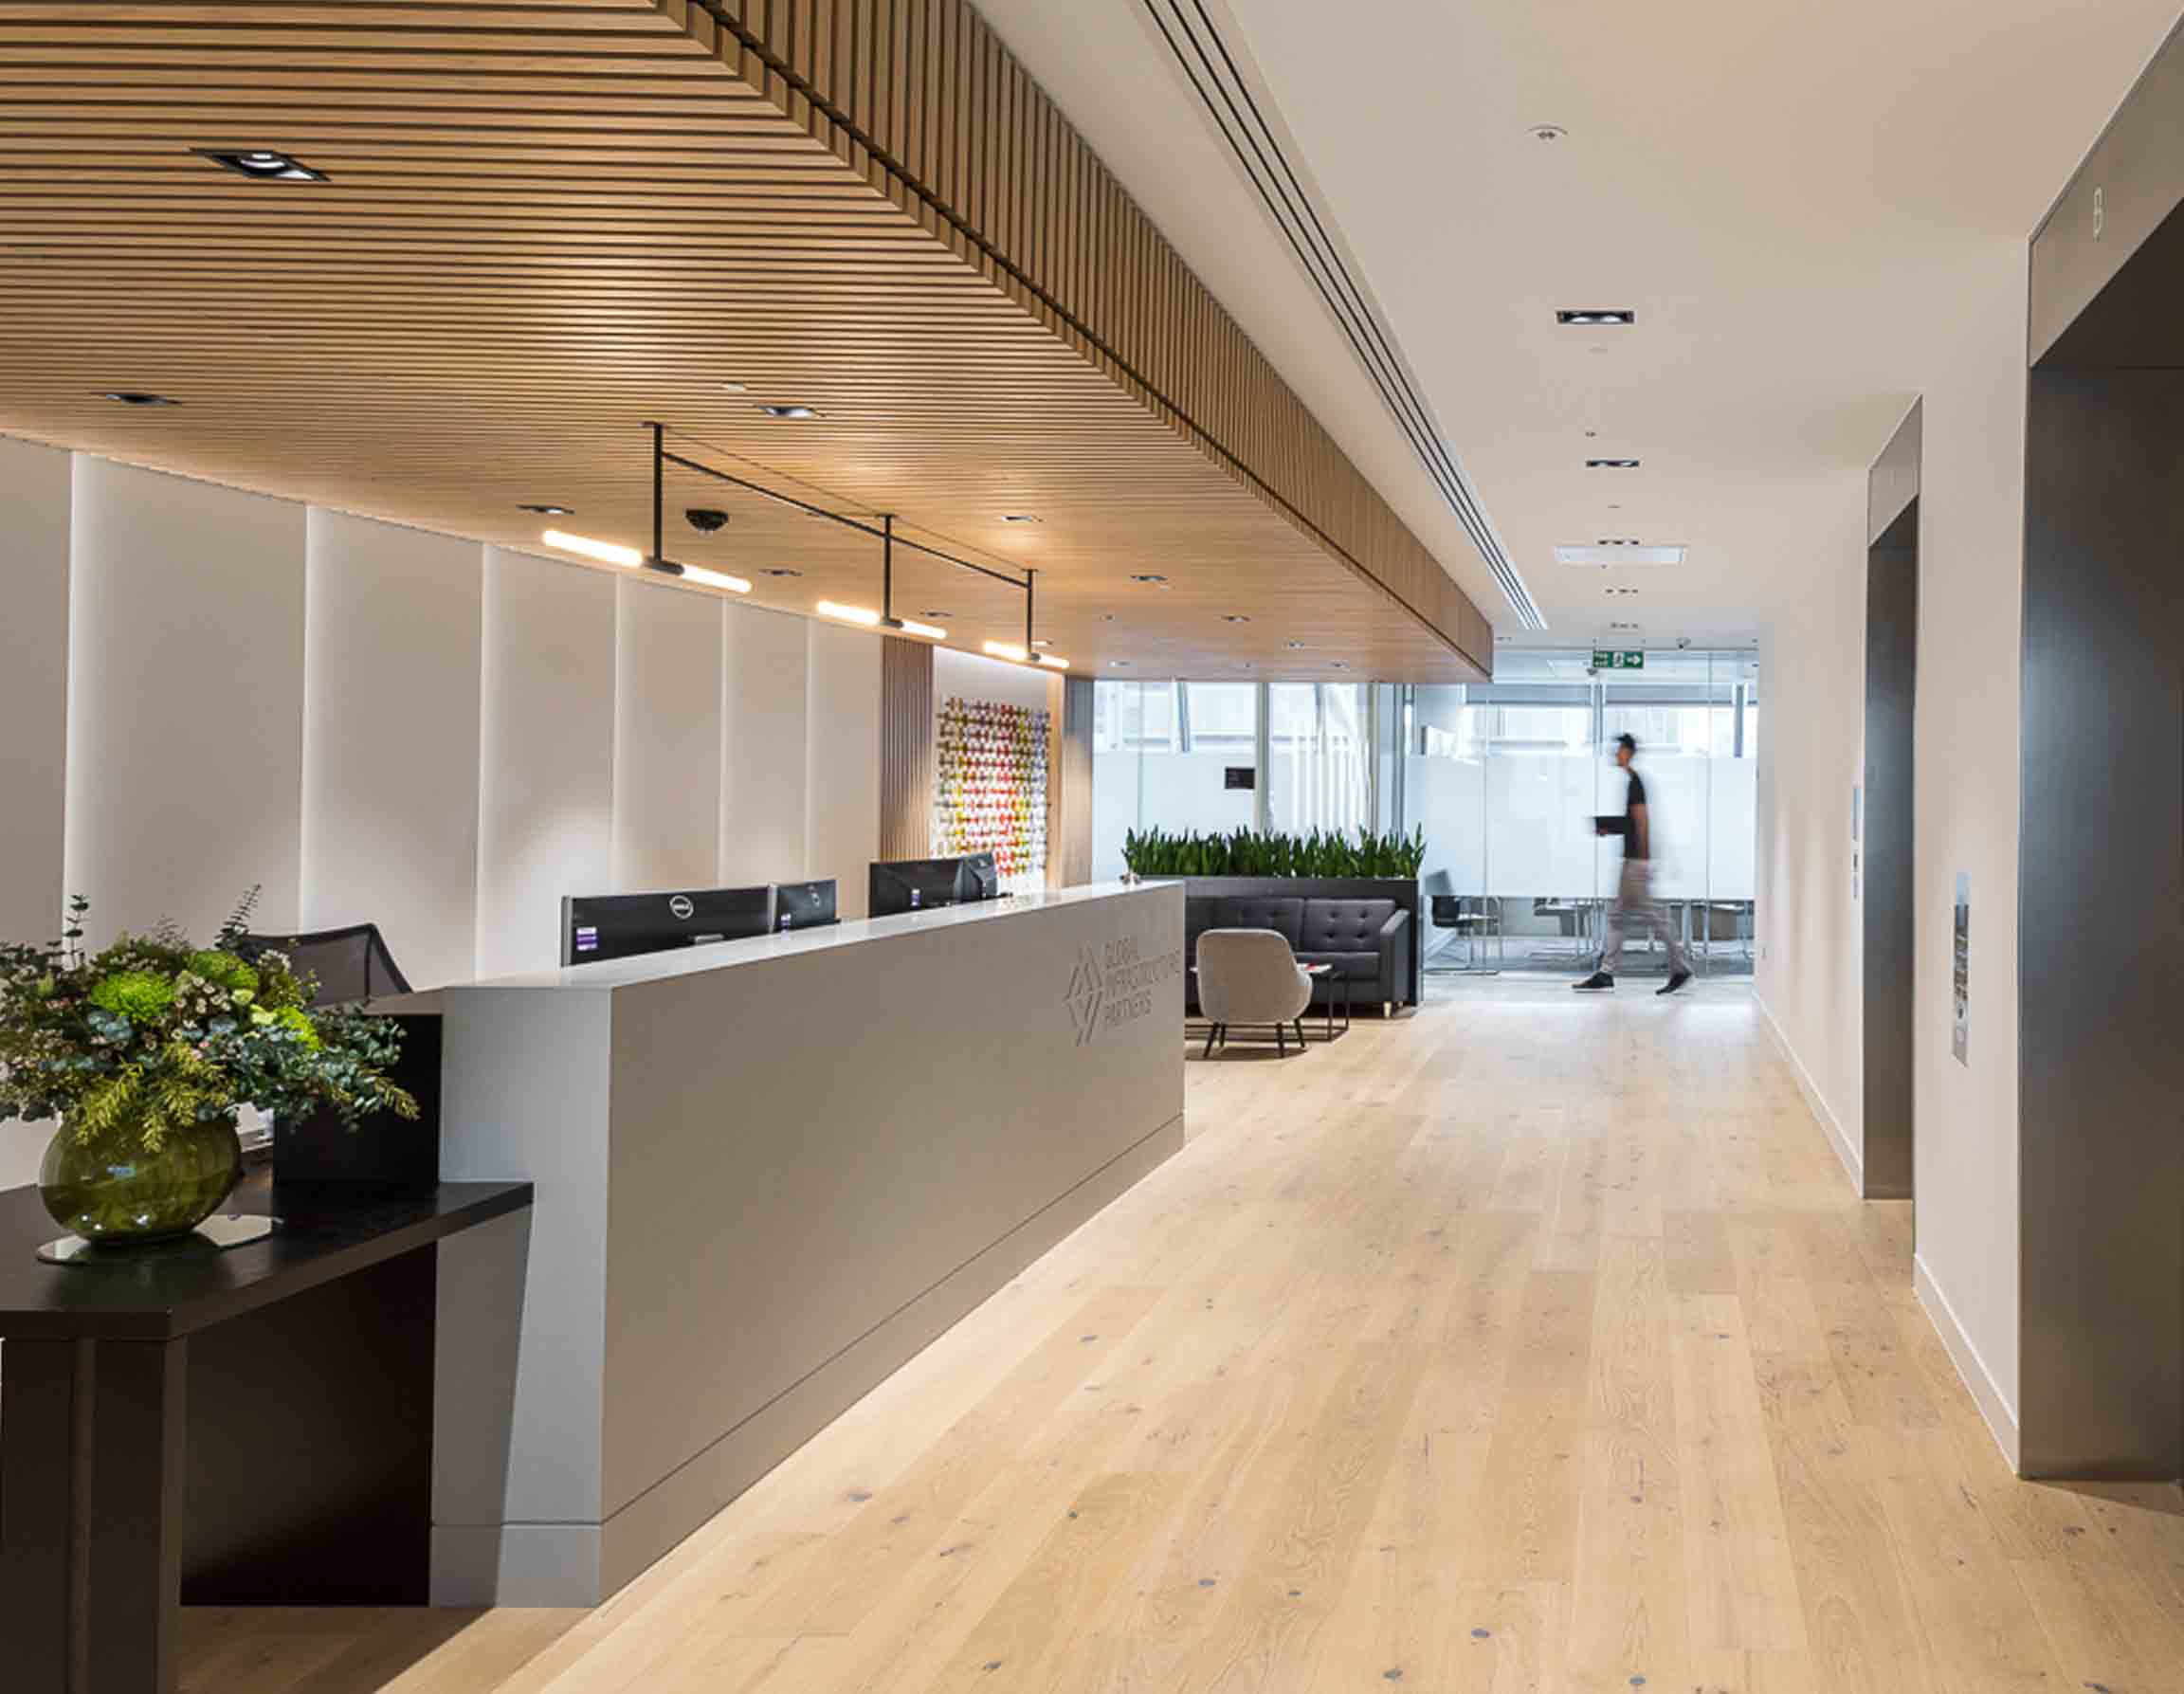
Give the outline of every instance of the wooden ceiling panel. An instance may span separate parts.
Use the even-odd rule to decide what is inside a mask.
[[[1455,629],[1429,584],[1425,607],[1373,553],[1378,521],[1343,484],[1341,522],[1303,515],[1326,468],[1310,441],[1268,431],[1244,461],[1036,296],[931,206],[910,203],[794,89],[772,84],[711,12],[646,0],[409,5],[179,0],[91,8],[0,0],[0,429],[212,480],[537,551],[543,519],[517,510],[525,501],[575,507],[561,526],[642,547],[649,536],[648,419],[671,425],[690,457],[835,510],[896,514],[902,534],[988,564],[1040,570],[1040,632],[1084,673],[1298,676],[1472,677],[1483,624]],[[753,603],[807,611],[816,599],[877,602],[876,543],[729,486],[678,471],[669,481],[670,556],[753,578]],[[1031,173],[975,160],[966,134],[947,154],[1001,243],[1071,279],[1119,321],[1210,330],[1216,309],[1180,283],[1112,206],[1067,228],[1033,214]],[[898,610],[946,612],[953,646],[1022,637],[1020,595],[908,550],[898,555]],[[192,154],[200,147],[276,147],[329,173],[325,184],[251,183]],[[1058,160],[1065,134],[1013,93],[1009,105]],[[906,112],[907,83],[863,67],[858,85]],[[1217,338],[1170,378],[1219,385]],[[133,410],[99,397],[111,389],[168,393],[181,405]],[[680,514],[701,504],[732,514],[719,535],[700,537]],[[934,82],[919,133],[937,146],[948,98]],[[805,42],[790,58],[823,78],[847,63]],[[816,420],[768,419],[760,402],[812,405]],[[950,0],[883,0],[938,19]]]

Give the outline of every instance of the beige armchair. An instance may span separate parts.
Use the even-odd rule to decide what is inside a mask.
[[[1285,1052],[1288,1030],[1294,1026],[1301,1049],[1304,1044],[1300,1017],[1312,999],[1312,980],[1297,962],[1287,938],[1276,931],[1261,929],[1212,929],[1198,937],[1196,957],[1199,1007],[1210,1023],[1204,1056],[1209,1058],[1217,1043],[1224,1046],[1231,1024],[1273,1027],[1281,1051]]]

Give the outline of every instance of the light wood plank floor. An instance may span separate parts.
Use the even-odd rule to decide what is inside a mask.
[[[2174,1694],[2184,1685],[2184,1519],[2173,1487],[2040,1487],[2012,1480],[1909,1288],[1909,1209],[1858,1204],[1739,987],[1597,1000],[1508,980],[1439,983],[1426,1011],[1283,1060],[1246,1053],[1189,1066],[1192,1143],[598,1613],[191,1613],[188,1660],[192,1690],[437,1694],[911,1694],[924,1690],[1366,1690],[1553,1694],[1645,1688],[1675,1694]]]

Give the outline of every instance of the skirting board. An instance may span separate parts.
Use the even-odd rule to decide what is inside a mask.
[[[1920,1302],[1944,1343],[1959,1375],[1967,1387],[2014,1474],[2022,1474],[2020,1432],[2015,1412],[1989,1371],[1978,1351],[1961,1326],[1952,1307],[1922,1258],[1914,1254],[1914,1288]]]
[[[1862,1152],[1853,1145],[1764,1000],[1755,991],[1754,999],[1760,1011],[1764,1025],[1788,1066],[1802,1096],[1823,1129],[1851,1180],[1854,1190],[1863,1196],[1865,1190]]]
[[[992,1295],[1185,1145],[1185,1120],[1178,1116],[961,1266],[604,1522],[434,1527],[432,1549],[432,1599],[435,1606],[558,1607],[570,1605],[573,1593],[595,1593],[602,1602],[632,1580]]]

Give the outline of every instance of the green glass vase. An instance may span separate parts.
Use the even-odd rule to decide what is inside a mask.
[[[124,1121],[86,1143],[64,1122],[45,1153],[38,1176],[42,1198],[48,1212],[61,1227],[100,1247],[125,1248],[175,1239],[188,1234],[221,1206],[241,1177],[242,1157],[234,1120],[228,1119],[168,1129],[156,1151],[144,1148],[141,1121]]]

